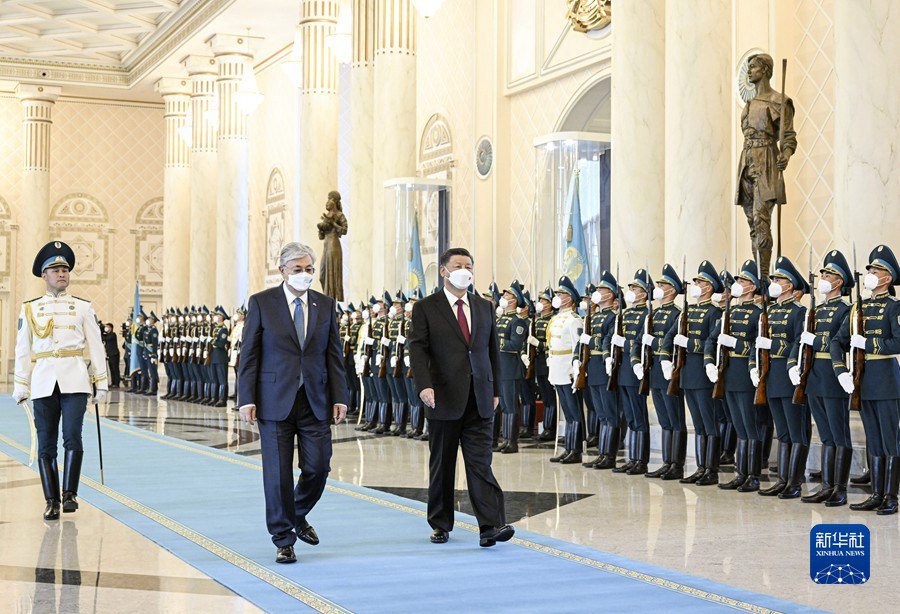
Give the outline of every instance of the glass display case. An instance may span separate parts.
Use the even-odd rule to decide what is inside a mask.
[[[538,291],[549,284],[554,286],[561,275],[566,274],[576,283],[594,283],[603,269],[610,268],[610,135],[601,133],[562,132],[546,135],[535,140],[535,196],[533,208],[531,233],[532,241],[531,268],[533,276],[531,286]]]
[[[391,179],[383,183],[386,211],[393,212],[394,227],[386,230],[385,241],[395,246],[393,256],[385,271],[389,289],[393,291],[400,287],[407,294],[417,288],[422,290],[423,296],[429,294],[440,282],[438,261],[441,253],[449,247],[450,220],[449,215],[449,185],[442,179],[433,179],[417,177]]]

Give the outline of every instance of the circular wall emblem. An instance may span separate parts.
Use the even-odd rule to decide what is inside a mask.
[[[493,161],[493,148],[492,143],[489,137],[483,135],[479,140],[476,146],[475,155],[475,165],[478,176],[482,179],[486,178],[491,172]]]
[[[748,62],[750,57],[762,53],[767,53],[759,48],[752,48],[745,53],[739,61],[736,70],[736,94],[739,104],[742,106],[756,96],[756,86],[748,81]]]

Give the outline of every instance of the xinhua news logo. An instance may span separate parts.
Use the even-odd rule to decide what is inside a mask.
[[[856,585],[866,583],[870,577],[870,532],[867,526],[860,524],[818,524],[810,530],[810,577],[816,584],[847,584]]]

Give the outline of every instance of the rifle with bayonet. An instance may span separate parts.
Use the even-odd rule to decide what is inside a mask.
[[[580,347],[580,362],[579,371],[574,384],[575,390],[581,390],[586,387],[587,375],[587,368],[590,357],[590,351],[589,344],[582,343]],[[593,303],[588,296],[586,315],[584,322],[584,326],[583,333],[590,335],[592,325]]]
[[[717,357],[716,365],[718,376],[713,388],[712,397],[716,399],[725,399],[725,385],[726,373],[730,356],[730,348],[720,344],[716,347]],[[731,331],[731,322],[732,296],[731,289],[729,288],[724,292],[725,300],[725,307],[721,317],[721,324],[720,335],[730,335]],[[724,272],[728,270],[726,253]],[[726,282],[723,278],[723,284]]]
[[[607,385],[607,391],[618,391],[618,376],[624,357],[624,349],[614,344],[611,344],[611,350],[612,364]],[[614,334],[620,337],[624,336],[623,316],[624,308],[624,299],[621,285],[617,285],[618,304]],[[618,283],[619,277],[619,267],[617,263],[616,279]]]
[[[757,355],[756,366],[759,378],[759,382],[756,389],[754,404],[759,406],[768,404],[767,393],[767,382],[770,369],[770,349],[756,348]],[[757,267],[762,288],[762,311],[759,322],[758,336],[771,338],[771,334],[769,322],[769,313],[768,270],[764,277],[759,265],[760,261],[758,251],[755,251]]]
[[[667,394],[671,396],[675,396],[682,393],[680,381],[682,370],[686,362],[687,354],[687,349],[680,346],[674,346],[673,366],[672,375],[667,388]],[[688,337],[688,284],[686,276],[686,256],[683,257],[682,280],[683,308],[679,318],[678,328],[678,332],[681,336]]]
[[[399,343],[399,340],[396,345],[396,363],[393,370],[393,377],[397,378],[401,378],[403,374],[402,367],[403,369],[403,362],[405,343]],[[398,336],[404,336],[405,320],[406,322],[405,313],[405,305],[401,307],[401,320],[398,332]]]
[[[807,396],[806,391],[809,375],[812,369],[814,358],[814,350],[812,346],[803,344],[799,356],[800,362],[799,366],[800,376],[799,384],[795,388],[792,400],[793,404],[803,405],[807,403]],[[816,311],[816,299],[815,282],[816,276],[813,271],[813,261],[812,248],[810,245],[809,256],[809,268],[810,304],[805,323],[805,332],[814,334],[816,326],[815,309]]]
[[[641,362],[644,376],[639,384],[639,393],[643,396],[649,396],[650,392],[650,381],[652,366],[653,353],[651,347],[643,344],[643,340],[641,340]],[[651,290],[652,284],[649,267],[645,263],[645,270],[647,278],[646,302],[648,309],[645,319],[644,334],[648,334],[652,335],[653,327],[653,308],[652,303],[653,299]]]
[[[529,343],[528,346],[528,364],[525,376],[526,381],[533,379],[535,375],[535,368],[537,353],[537,347]],[[536,309],[530,309],[530,327],[529,336],[531,337],[535,336],[536,328]],[[539,299],[539,295],[535,291],[535,296]],[[532,307],[534,306],[534,302],[532,300]]]
[[[861,407],[861,390],[865,368],[866,356],[864,349],[850,347],[850,369],[853,379],[854,389],[850,396],[849,409],[859,411]],[[861,291],[861,276],[857,268],[855,241],[853,247],[853,273],[855,281],[855,299],[851,309],[850,320],[850,329],[851,335],[855,334],[865,336],[865,330]]]

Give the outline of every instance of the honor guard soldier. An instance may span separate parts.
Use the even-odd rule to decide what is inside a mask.
[[[146,387],[141,393],[147,395],[156,396],[158,389],[158,382],[159,380],[158,369],[159,332],[156,326],[158,319],[155,313],[151,310],[150,314],[146,321],[144,336],[144,360],[146,364],[146,375],[145,375]]]
[[[620,292],[616,278],[608,271],[604,270],[601,274],[599,282],[592,293],[590,299],[594,306],[589,330],[585,330],[581,339],[581,344],[589,344],[590,359],[587,368],[587,393],[593,400],[593,404],[598,417],[600,431],[598,444],[599,452],[598,458],[583,465],[587,467],[597,469],[611,469],[615,467],[620,442],[619,429],[619,407],[617,390],[609,390],[609,375],[606,368],[607,359],[610,355],[609,341],[614,331]]]
[[[754,299],[763,286],[754,260],[746,260],[730,290],[731,305],[727,306],[713,328],[704,350],[704,361],[707,378],[714,384],[723,378],[721,386],[732,414],[739,441],[744,440],[748,441],[746,458],[736,465],[734,480],[719,486],[723,489],[744,492],[754,492],[759,490],[759,480],[764,460],[763,451],[763,426],[766,419],[759,414],[766,409],[755,406],[755,386],[750,377],[749,361],[758,335],[761,309]]]
[[[141,308],[134,318],[133,331],[132,337],[133,343],[133,347],[132,351],[137,353],[137,361],[138,370],[131,374],[131,392],[137,394],[144,390],[146,373],[144,358],[143,339],[145,331],[145,327],[146,315]]]
[[[171,335],[171,321],[172,313],[170,308],[167,308],[162,319],[162,330],[159,339],[159,362],[163,365],[166,376],[166,393],[159,398],[165,399],[169,399],[174,380],[171,362],[169,355],[169,351]]]
[[[518,453],[518,447],[520,399],[523,392],[525,374],[522,354],[527,337],[528,323],[517,314],[518,308],[526,306],[523,290],[518,281],[513,281],[503,293],[498,302],[499,308],[504,312],[497,318],[496,325],[499,346],[500,372],[500,405],[502,409],[502,428],[504,443],[495,450],[505,454]]]
[[[358,334],[362,324],[360,314],[351,302],[346,311],[348,322],[345,334],[345,369],[347,376],[348,389],[350,393],[350,405],[348,409],[348,416],[358,416],[359,411],[360,383],[356,370],[355,358],[358,348]]]
[[[873,494],[863,502],[850,505],[851,509],[858,511],[876,510],[879,515],[895,514],[898,510],[898,486],[900,482],[900,365],[900,304],[894,296],[894,286],[900,284],[900,266],[889,246],[879,245],[870,254],[863,285],[871,294],[871,298],[863,299],[861,305],[855,302],[830,348],[836,374],[843,389],[852,396],[856,389],[856,379],[843,362],[844,353],[858,350],[865,355],[863,365],[853,362],[854,372],[860,366],[864,366],[859,384],[858,396],[866,439],[867,452],[872,456],[869,463]],[[858,328],[858,309],[862,309],[862,326]]]
[[[390,343],[387,349],[388,362],[387,377],[392,399],[392,405],[394,426],[390,431],[390,435],[397,436],[405,434],[408,422],[408,402],[407,391],[403,376],[403,359],[406,339],[402,332],[406,317],[405,306],[407,299],[401,289],[394,296],[388,313],[389,319],[387,335]]]
[[[212,331],[212,339],[210,353],[210,364],[215,380],[213,392],[213,407],[226,407],[228,395],[228,350],[229,334],[228,327],[225,323],[228,318],[227,313],[222,306],[217,306],[214,312],[215,324]]]
[[[551,462],[570,464],[582,462],[582,443],[584,439],[584,417],[582,408],[573,386],[580,367],[576,354],[581,334],[582,321],[574,311],[574,307],[580,300],[580,296],[574,285],[568,277],[562,276],[559,281],[552,305],[558,312],[550,321],[547,331],[549,382],[554,386],[558,401],[566,419],[565,440],[565,448],[561,454],[550,459]]]
[[[623,311],[623,335],[614,332],[610,342],[622,350],[623,362],[618,372],[618,390],[625,413],[626,422],[631,434],[629,445],[629,460],[623,466],[612,469],[613,473],[626,473],[631,476],[647,473],[650,450],[650,436],[646,397],[639,393],[640,382],[635,366],[641,364],[641,343],[644,330],[643,323],[648,311],[647,302],[653,290],[653,284],[648,271],[639,268],[625,295],[625,302],[632,305]]]
[[[132,339],[133,317],[130,311],[125,322],[122,326],[122,336],[123,342],[122,346],[123,352],[125,369],[124,371],[125,377],[129,382],[131,381],[130,362],[132,343]]]
[[[415,382],[410,364],[410,357],[406,349],[406,341],[412,333],[412,311],[415,304],[421,297],[421,291],[417,289],[410,294],[404,307],[405,315],[401,332],[401,336],[398,340],[402,339],[404,350],[402,360],[402,367],[403,383],[405,387],[409,406],[410,416],[409,421],[410,427],[406,433],[400,434],[411,439],[427,440],[425,428],[425,417],[422,407],[421,400],[416,392]]]
[[[377,392],[379,405],[377,414],[378,424],[374,431],[377,434],[384,434],[389,430],[392,422],[391,404],[392,399],[387,379],[387,371],[388,365],[385,358],[390,341],[387,337],[387,327],[388,323],[386,305],[392,303],[389,293],[385,291],[383,299],[378,299],[372,310],[374,315],[371,334],[374,341],[374,346],[372,372],[374,384]]]
[[[721,444],[722,452],[720,458],[720,466],[733,466],[736,461],[735,457],[737,448],[737,433],[734,427],[731,411],[727,404],[727,398],[713,399]],[[724,304],[724,295],[735,282],[734,277],[726,269],[719,271],[719,276],[724,288],[723,292],[714,292],[712,296],[712,303],[721,309]]]
[[[236,309],[232,319],[232,325],[230,333],[229,344],[230,349],[229,354],[229,366],[234,372],[236,382],[237,380],[237,373],[240,362],[240,354],[243,331],[243,324],[246,310],[242,305]],[[236,402],[233,409],[236,410],[239,406],[237,400],[237,384],[233,394],[228,398],[234,398]]]
[[[804,503],[824,503],[830,507],[845,505],[847,501],[846,494],[852,457],[852,448],[848,407],[849,397],[838,381],[829,351],[831,345],[850,309],[849,304],[841,297],[849,295],[855,284],[849,265],[841,252],[834,250],[826,255],[817,286],[821,299],[814,312],[814,330],[805,328],[792,356],[798,363],[790,372],[792,382],[800,382],[801,366],[809,372],[805,391],[822,446],[822,485],[818,492],[801,498]],[[805,352],[805,348],[809,348],[808,357],[812,359],[811,365],[801,365],[799,359]],[[843,355],[838,363],[843,365]]]
[[[532,438],[536,431],[536,425],[538,389],[534,372],[534,367],[531,363],[536,353],[533,346],[526,343],[522,356],[525,368],[525,376],[522,389],[522,398],[521,427],[519,431],[519,438]],[[528,335],[530,335],[536,316],[534,303],[531,298],[530,292],[526,290],[523,294],[525,305],[517,310],[517,315],[527,322],[528,328]]]
[[[183,369],[180,363],[181,323],[183,318],[181,314],[180,308],[173,308],[170,318],[170,329],[167,352],[173,380],[167,396],[165,398],[174,400],[179,394],[183,387]]]
[[[204,405],[212,405],[214,400],[215,376],[210,361],[213,329],[212,314],[206,305],[201,307],[200,352],[199,365],[201,376],[202,386],[200,403]]]
[[[92,393],[97,404],[107,395],[108,383],[105,352],[96,315],[90,301],[69,295],[70,274],[76,264],[74,251],[60,240],[46,244],[37,254],[32,269],[32,274],[45,280],[47,291],[43,296],[24,302],[19,316],[15,356],[13,397],[18,404],[33,399],[34,420],[38,441],[38,469],[46,502],[44,520],[59,519],[60,507],[67,514],[78,509],[77,493],[83,456],[82,427],[88,400]],[[57,459],[57,444],[61,420],[65,453],[61,496]],[[85,350],[89,356],[89,365],[84,360]]]
[[[794,299],[794,290],[807,291],[807,284],[790,260],[785,257],[779,257],[771,274],[767,294],[777,302],[769,310],[769,331],[761,331],[755,343],[757,349],[769,352],[770,365],[766,389],[769,407],[776,429],[776,437],[779,441],[778,466],[778,481],[772,486],[759,492],[763,496],[778,495],[780,499],[796,498],[800,496],[809,451],[811,431],[811,421],[808,406],[793,403],[793,398],[795,386],[788,372],[796,363],[796,358],[791,358],[794,347],[799,341],[805,324],[806,309]],[[750,358],[751,378],[756,386],[760,385],[759,367],[756,353]]]
[[[650,325],[640,339],[642,347],[653,355],[652,368],[650,374],[644,374],[642,365],[638,373],[644,377],[650,376],[650,392],[662,433],[662,457],[663,463],[656,471],[645,473],[646,477],[654,478],[661,477],[680,462],[683,471],[683,458],[675,454],[675,432],[686,433],[684,398],[681,394],[667,395],[668,381],[661,365],[672,360],[672,347],[664,342],[667,333],[675,327],[681,315],[681,310],[675,304],[675,298],[684,293],[683,282],[672,265],[665,264],[653,290],[653,299],[659,302],[659,307],[653,311]]]
[[[533,438],[535,442],[552,441],[556,438],[557,410],[555,388],[549,381],[548,353],[547,346],[548,338],[547,331],[549,324],[555,313],[552,303],[554,298],[554,291],[548,286],[540,295],[535,306],[536,317],[533,329],[527,343],[536,348],[535,357],[535,376],[543,409],[542,431]]]
[[[376,307],[377,301],[373,295],[369,300],[368,305],[361,313],[363,325],[360,329],[358,347],[359,353],[356,362],[364,393],[363,416],[363,423],[356,429],[360,431],[368,431],[377,428],[377,414],[380,407],[379,394],[375,386],[373,374],[375,360],[374,355],[378,352],[371,335],[373,329],[372,312]]]

